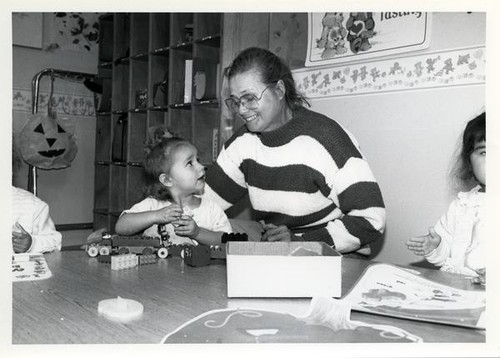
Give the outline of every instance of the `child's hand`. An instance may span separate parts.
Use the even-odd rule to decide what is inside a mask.
[[[16,221],[15,225],[15,229],[19,231],[12,231],[12,239],[13,249],[15,253],[23,253],[27,251],[31,246],[32,244],[32,238],[30,234],[17,222]]]
[[[477,277],[473,277],[472,280],[473,283],[478,284],[485,285],[486,283],[486,275],[485,268],[480,268],[482,269],[477,269],[476,272],[478,275]]]
[[[167,207],[160,209],[156,211],[157,217],[156,223],[159,224],[166,224],[171,223],[181,218],[181,217],[183,213],[182,208],[177,204],[172,204]]]
[[[187,215],[183,215],[180,219],[174,222],[174,226],[175,228],[174,230],[177,235],[182,236],[186,236],[192,239],[196,239],[200,231],[200,229],[196,223],[191,216]]]
[[[277,226],[271,223],[266,223],[263,221],[261,221],[262,226],[265,231],[260,241],[271,241],[269,242],[278,241],[301,241],[299,237],[293,234],[287,226],[283,225]]]
[[[441,241],[441,237],[435,232],[434,228],[431,227],[429,230],[429,234],[425,236],[417,237],[409,239],[406,244],[409,250],[413,251],[415,255],[423,256],[428,254],[438,247]]]

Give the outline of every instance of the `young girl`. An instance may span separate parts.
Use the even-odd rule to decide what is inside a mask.
[[[484,283],[485,251],[484,204],[486,188],[485,164],[486,156],[486,139],[485,126],[486,114],[483,112],[467,124],[463,134],[461,154],[457,166],[457,175],[468,188],[474,187],[468,191],[459,193],[457,198],[451,203],[448,210],[440,219],[434,227],[429,229],[429,234],[422,237],[411,238],[407,243],[408,249],[412,251],[417,255],[424,256],[429,262],[441,267],[441,270],[477,277],[476,282]]]
[[[158,229],[158,224],[166,224],[167,231],[173,244],[195,244],[200,243],[210,245],[220,243],[223,232],[232,232],[231,226],[227,217],[221,208],[214,203],[202,197],[205,185],[205,168],[198,160],[196,148],[190,143],[180,138],[173,137],[164,139],[154,146],[146,158],[145,168],[148,197],[122,213],[116,224],[115,231],[121,235],[133,235],[144,231],[144,235],[151,236],[159,236]]]

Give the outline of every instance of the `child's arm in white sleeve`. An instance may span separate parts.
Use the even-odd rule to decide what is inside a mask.
[[[62,235],[56,231],[55,226],[49,214],[49,208],[47,204],[43,203],[35,217],[33,224],[31,236],[32,236],[32,244],[27,252],[34,253],[52,252],[52,251],[61,249]]]

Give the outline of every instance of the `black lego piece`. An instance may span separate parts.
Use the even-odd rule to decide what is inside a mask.
[[[248,235],[244,233],[223,233],[221,238],[221,242],[224,243],[226,243],[230,241],[248,241]]]

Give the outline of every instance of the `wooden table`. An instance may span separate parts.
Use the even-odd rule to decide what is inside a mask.
[[[222,263],[196,268],[185,265],[180,258],[167,258],[156,263],[112,272],[108,264],[98,263],[96,259],[88,257],[84,251],[65,251],[45,255],[53,276],[47,280],[13,283],[13,344],[98,343],[159,343],[166,334],[171,332],[187,321],[207,311],[264,302],[276,305],[309,305],[310,299],[228,299],[226,293],[226,266]],[[426,342],[485,342],[485,331],[430,323],[412,321],[356,312],[352,312],[351,319],[372,323],[393,325],[418,335]],[[113,322],[99,315],[97,309],[99,301],[118,296],[136,300],[144,304],[144,313],[140,319],[126,324]],[[343,258],[342,267],[342,295],[346,293],[365,268],[374,262]],[[462,276],[421,268],[414,268],[422,273],[423,277],[461,289],[478,289]],[[358,340],[363,343],[363,336]]]

